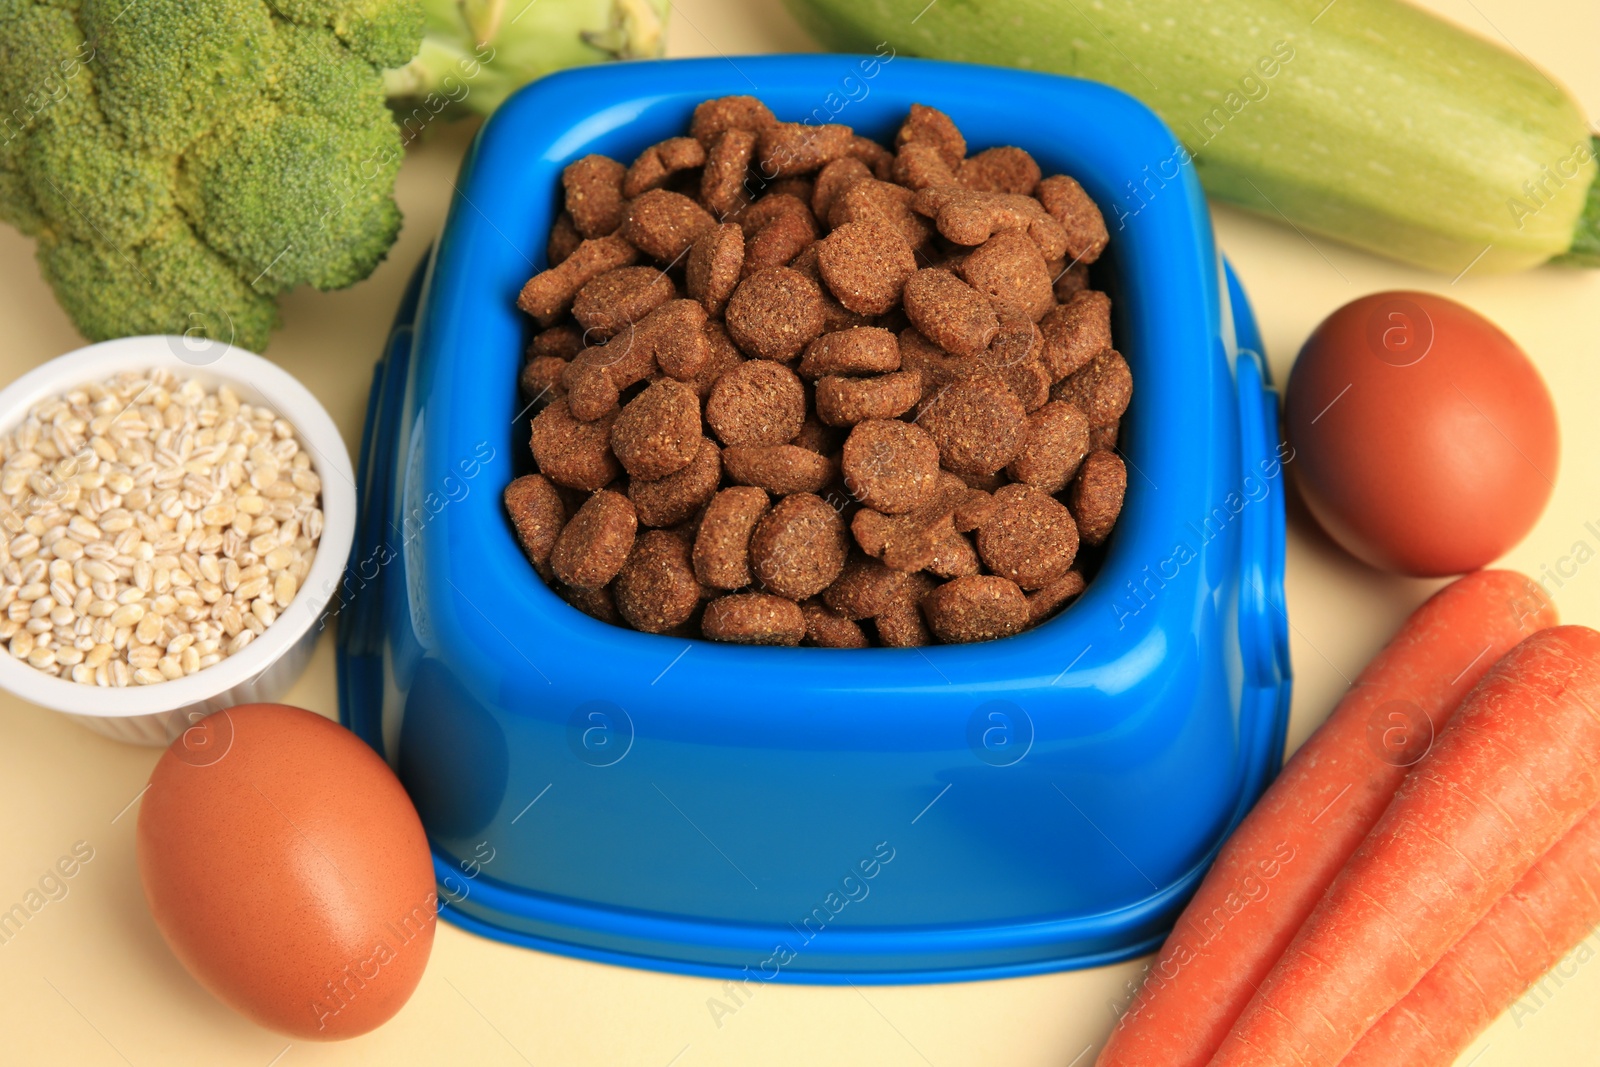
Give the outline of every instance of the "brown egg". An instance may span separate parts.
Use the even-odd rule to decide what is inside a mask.
[[[370,1031],[394,1015],[415,990],[430,954],[438,908],[430,852],[419,818],[398,779],[373,750],[345,728],[307,710],[276,704],[253,704],[218,712],[197,723],[162,754],[144,794],[137,829],[139,867],[148,904],[169,946],[192,974],[218,998],[265,1027],[305,1039],[339,1039]]]
[[[1555,410],[1542,378],[1515,342],[1477,313],[1448,299],[1421,292],[1382,292],[1355,300],[1329,315],[1306,342],[1291,373],[1286,393],[1285,422],[1294,457],[1289,464],[1311,512],[1339,545],[1377,568],[1418,576],[1454,575],[1488,565],[1520,541],[1534,525],[1550,497],[1557,471],[1559,444]]]

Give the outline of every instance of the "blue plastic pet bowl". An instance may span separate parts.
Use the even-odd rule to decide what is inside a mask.
[[[1014,975],[1106,963],[1154,948],[1222,838],[1278,763],[1290,685],[1282,581],[1284,534],[1275,404],[1247,303],[1214,248],[1207,210],[1192,173],[1128,193],[1179,151],[1171,132],[1139,102],[1104,85],[1053,76],[928,61],[823,55],[629,63],[556,74],[515,95],[487,122],[465,163],[443,237],[404,308],[376,375],[362,458],[363,509],[340,617],[343,718],[397,767],[430,835],[447,919],[490,937],[594,960],[750,980],[917,982]],[[1075,175],[1104,209],[1114,237],[1094,281],[1113,295],[1115,334],[1136,378],[1122,444],[1131,474],[1125,509],[1099,572],[1081,598],[1051,622],[1005,641],[901,650],[740,647],[633,632],[583,616],[548,589],[519,552],[500,504],[529,422],[515,386],[528,323],[513,303],[525,279],[541,268],[564,164],[593,151],[629,161],[649,144],[683,132],[699,100],[755,92],[783,119],[844,122],[886,141],[915,101],[948,111],[974,147],[1020,144],[1046,169]]]

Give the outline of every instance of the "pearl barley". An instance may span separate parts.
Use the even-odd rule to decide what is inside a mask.
[[[213,390],[158,369],[91,383],[35,405],[21,424],[0,438],[0,620],[8,654],[45,673],[97,686],[150,685],[192,674],[240,651],[284,613],[309,571],[323,526],[319,479],[306,466],[293,427],[271,410],[245,403],[226,385]]]

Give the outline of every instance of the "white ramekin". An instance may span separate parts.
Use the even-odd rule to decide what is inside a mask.
[[[34,704],[65,713],[92,730],[123,741],[164,747],[202,716],[230,706],[280,698],[304,672],[322,628],[322,614],[346,564],[354,534],[356,503],[355,481],[349,453],[331,417],[311,393],[289,373],[258,355],[235,347],[178,336],[144,336],[93,344],[48,361],[0,390],[0,433],[9,433],[39,401],[124,371],[168,370],[181,378],[193,378],[210,388],[227,383],[245,402],[267,405],[292,423],[321,481],[324,527],[313,564],[292,602],[264,633],[240,652],[189,676],[152,685],[121,688],[88,686],[46,674],[0,650],[0,687]]]

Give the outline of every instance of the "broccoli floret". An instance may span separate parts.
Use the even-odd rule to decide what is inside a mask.
[[[132,249],[117,249],[103,242],[84,242],[68,235],[40,234],[38,257],[44,276],[81,332],[93,340],[140,334],[189,333],[257,350],[279,322],[275,301],[251,288],[228,263],[197,238],[181,218],[174,216],[145,242]]]
[[[46,115],[29,138],[21,160],[21,172],[28,178],[32,200],[41,215],[51,220],[53,228],[82,241],[106,243],[118,248],[133,248],[173,214],[170,159],[154,153],[129,150],[122,138],[110,131],[92,105],[78,107],[69,99]]]
[[[213,0],[197,4],[168,0],[156,2],[117,0],[85,0],[78,14],[84,37],[95,45],[95,58],[89,66],[106,122],[136,147],[179,153],[203,135],[217,119],[242,106],[259,93],[268,60],[269,37],[273,20],[268,5],[250,0]]]
[[[323,0],[277,0],[274,6],[284,18],[299,24],[333,29],[338,38],[356,55],[378,67],[395,67],[405,63],[415,55],[424,30],[424,14],[419,4],[401,4],[388,0],[349,0],[343,4]]]
[[[391,195],[402,152],[399,130],[384,100],[382,66],[407,62],[420,44],[423,16],[416,0],[271,0],[134,0],[0,0],[0,217],[37,238],[41,269],[80,330],[94,341],[137,333],[198,332],[260,350],[278,321],[273,295],[300,284],[336,289],[362,279],[382,260],[397,234],[401,217]]]
[[[272,294],[304,283],[323,289],[339,288],[366,277],[383,257],[398,232],[400,216],[391,194],[402,155],[401,139],[371,68],[325,30],[284,23],[276,29],[271,91],[250,108],[219,127],[183,159],[178,182],[180,202],[198,234],[237,268],[257,290]]]

